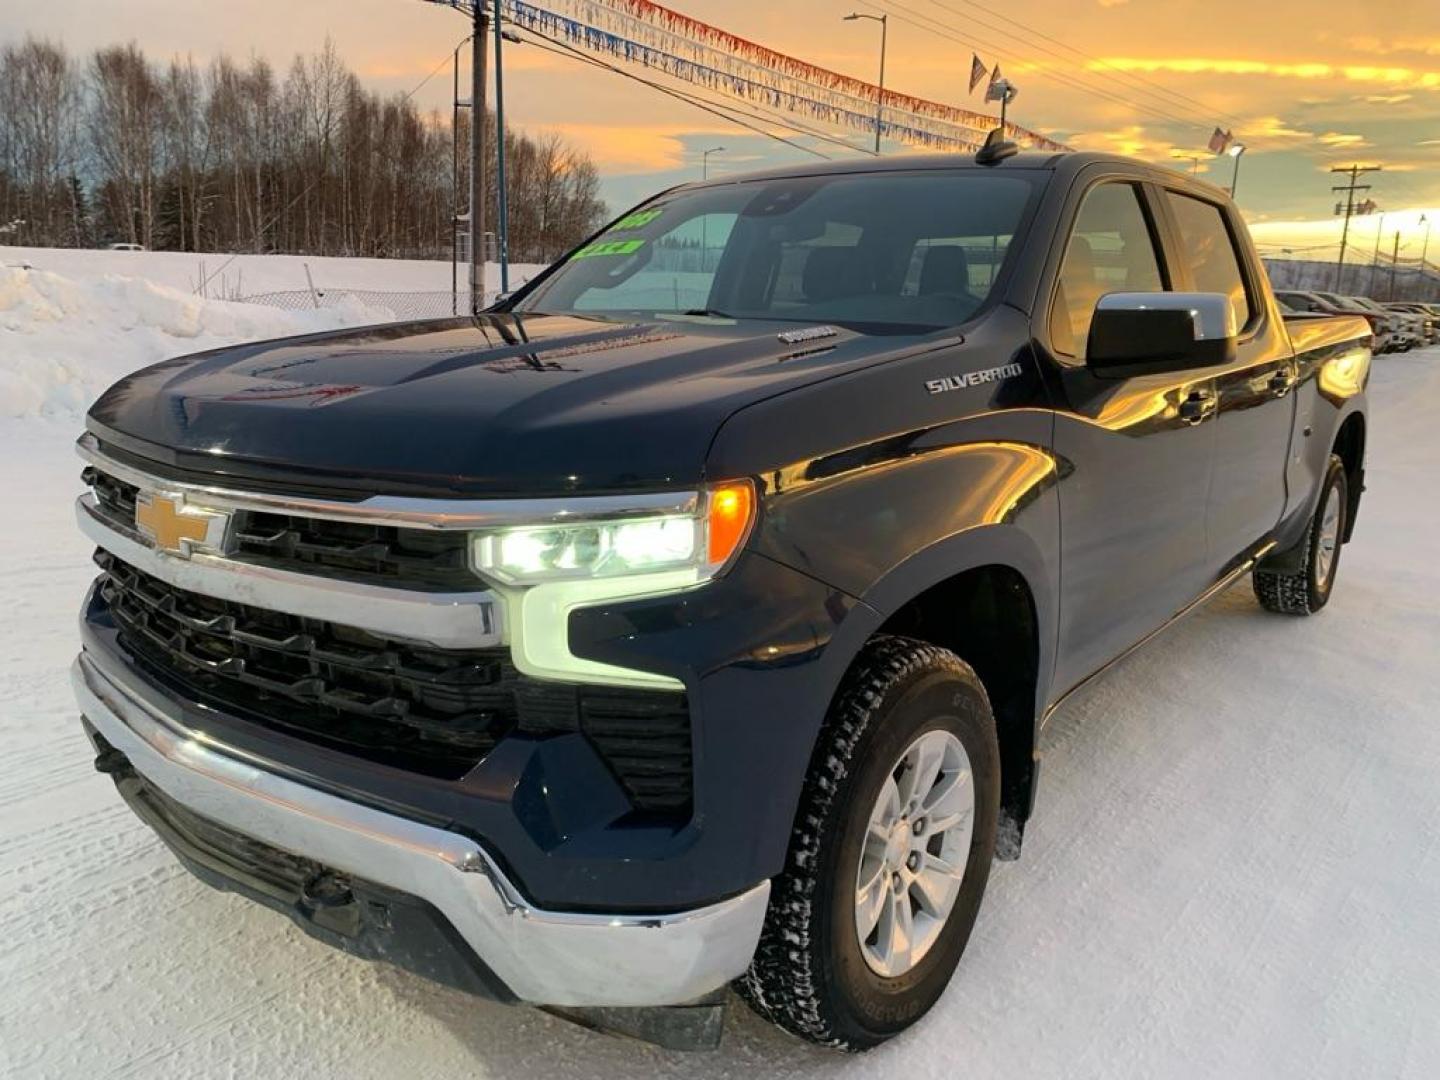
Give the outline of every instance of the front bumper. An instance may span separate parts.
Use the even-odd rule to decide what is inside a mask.
[[[330,870],[418,899],[439,913],[474,957],[515,999],[532,1004],[577,1007],[654,1007],[692,1002],[724,986],[747,968],[760,934],[769,895],[768,880],[719,903],[669,914],[595,914],[546,911],[528,904],[480,844],[456,833],[355,803],[260,768],[237,751],[186,728],[179,715],[119,663],[101,653],[84,652],[71,668],[74,689],[85,719],[143,780],[181,807],[231,831],[321,864]]]

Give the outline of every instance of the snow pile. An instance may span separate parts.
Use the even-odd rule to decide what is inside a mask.
[[[129,372],[170,357],[244,341],[389,321],[390,312],[347,300],[320,310],[286,311],[263,306],[204,298],[142,278],[113,275],[89,278],[13,266],[0,266],[0,417],[78,417],[107,386]]]

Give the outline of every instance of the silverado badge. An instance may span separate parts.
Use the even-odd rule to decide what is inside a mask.
[[[1021,375],[1022,367],[1017,362],[961,375],[948,376],[927,381],[925,385],[930,394],[936,394],[948,391],[972,387]]]

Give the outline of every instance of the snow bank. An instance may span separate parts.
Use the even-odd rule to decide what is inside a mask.
[[[113,275],[85,278],[36,269],[0,265],[0,417],[77,417],[108,385],[129,372],[173,356],[238,342],[391,320],[390,312],[348,300],[320,310],[286,311],[263,306],[204,298],[142,278]]]
[[[98,277],[108,274],[142,278],[186,292],[221,299],[235,299],[268,292],[305,290],[313,286],[319,290],[446,291],[451,288],[451,264],[447,261],[275,255],[162,252],[133,252],[87,249],[34,248],[0,245],[0,265],[24,266],[80,278]],[[532,277],[544,267],[512,263],[510,281],[512,289]],[[486,268],[486,290],[500,289],[499,264],[491,263]],[[465,279],[463,267],[459,278],[463,288]]]

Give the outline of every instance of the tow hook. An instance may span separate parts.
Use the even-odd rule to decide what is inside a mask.
[[[358,935],[361,929],[361,911],[348,877],[330,870],[322,870],[305,881],[301,888],[297,906],[308,919],[319,926],[350,937]]]
[[[124,775],[131,771],[130,763],[126,755],[118,749],[107,744],[97,755],[94,761],[94,766],[97,772],[106,775]]]

